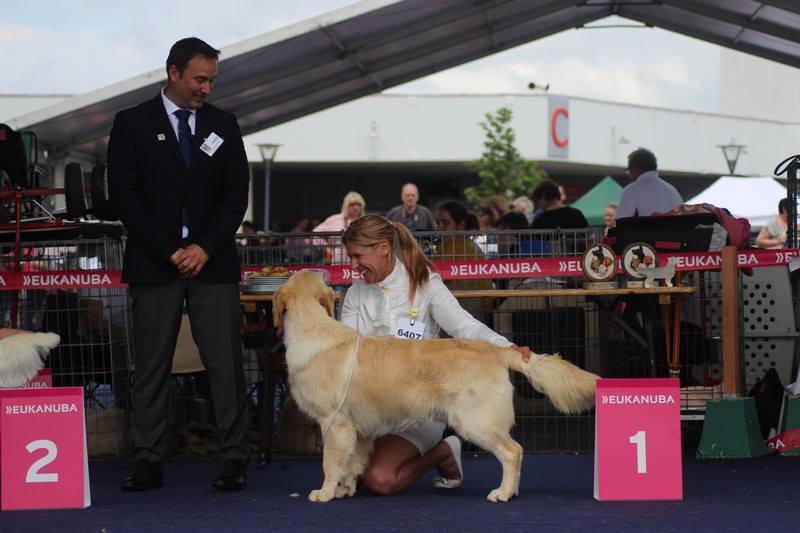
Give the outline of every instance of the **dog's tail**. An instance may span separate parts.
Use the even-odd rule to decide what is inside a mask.
[[[504,350],[509,364],[509,368],[525,375],[535,389],[545,394],[559,411],[568,414],[583,412],[593,407],[597,380],[599,376],[581,369],[557,355],[545,355],[532,353],[530,360],[525,364],[522,360],[521,354],[515,350]]]
[[[22,386],[30,380],[43,367],[43,360],[51,349],[60,343],[59,335],[52,333],[21,333],[4,338],[0,343],[0,388],[13,388]]]

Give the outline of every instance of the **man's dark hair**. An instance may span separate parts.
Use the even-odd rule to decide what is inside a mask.
[[[779,201],[778,208],[778,213],[780,214],[785,211],[789,214],[789,211],[790,203],[788,198],[784,198]]]
[[[546,179],[539,183],[534,190],[532,196],[534,202],[537,202],[543,199],[549,201],[560,199],[561,194],[559,188],[559,184],[551,179]]]
[[[168,75],[170,65],[175,65],[179,73],[182,74],[188,63],[192,58],[198,55],[202,56],[208,59],[218,59],[220,51],[212,47],[201,39],[194,37],[188,37],[180,40],[173,44],[169,52],[166,62],[166,69]]]
[[[628,167],[635,167],[642,172],[645,172],[653,170],[657,170],[657,161],[655,155],[650,151],[644,148],[639,148],[628,155]]]
[[[525,215],[517,212],[509,212],[499,218],[496,224],[496,229],[503,230],[524,230],[529,228],[529,224]]]

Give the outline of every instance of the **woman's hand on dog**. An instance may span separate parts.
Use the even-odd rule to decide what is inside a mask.
[[[527,363],[530,359],[531,355],[531,351],[529,347],[525,346],[520,347],[514,344],[511,347],[522,354],[522,358],[524,363]]]

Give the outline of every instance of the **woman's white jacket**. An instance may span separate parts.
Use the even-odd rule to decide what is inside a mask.
[[[413,303],[409,302],[409,279],[407,270],[398,257],[392,272],[382,282],[369,284],[361,280],[355,280],[347,292],[343,305],[341,321],[365,336],[394,336],[398,328],[398,319],[411,317],[413,312],[425,324],[424,337],[430,339],[439,337],[440,328],[454,338],[486,340],[498,346],[507,347],[513,344],[492,330],[461,307],[456,299],[445,285],[439,275],[431,272],[428,283],[417,290]]]

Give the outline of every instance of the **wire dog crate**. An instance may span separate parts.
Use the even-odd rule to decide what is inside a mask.
[[[53,386],[78,386],[84,389],[88,450],[91,457],[121,457],[125,452],[126,419],[128,396],[128,379],[131,357],[130,330],[127,290],[119,286],[118,277],[122,267],[123,242],[110,238],[95,238],[64,241],[23,241],[19,277],[21,288],[18,292],[17,324],[20,329],[55,332],[61,336],[61,342],[51,353],[45,365],[51,369]],[[14,290],[2,290],[0,294],[0,312],[4,324],[12,324]],[[13,271],[14,243],[2,243],[0,247],[3,274],[10,277]]]

